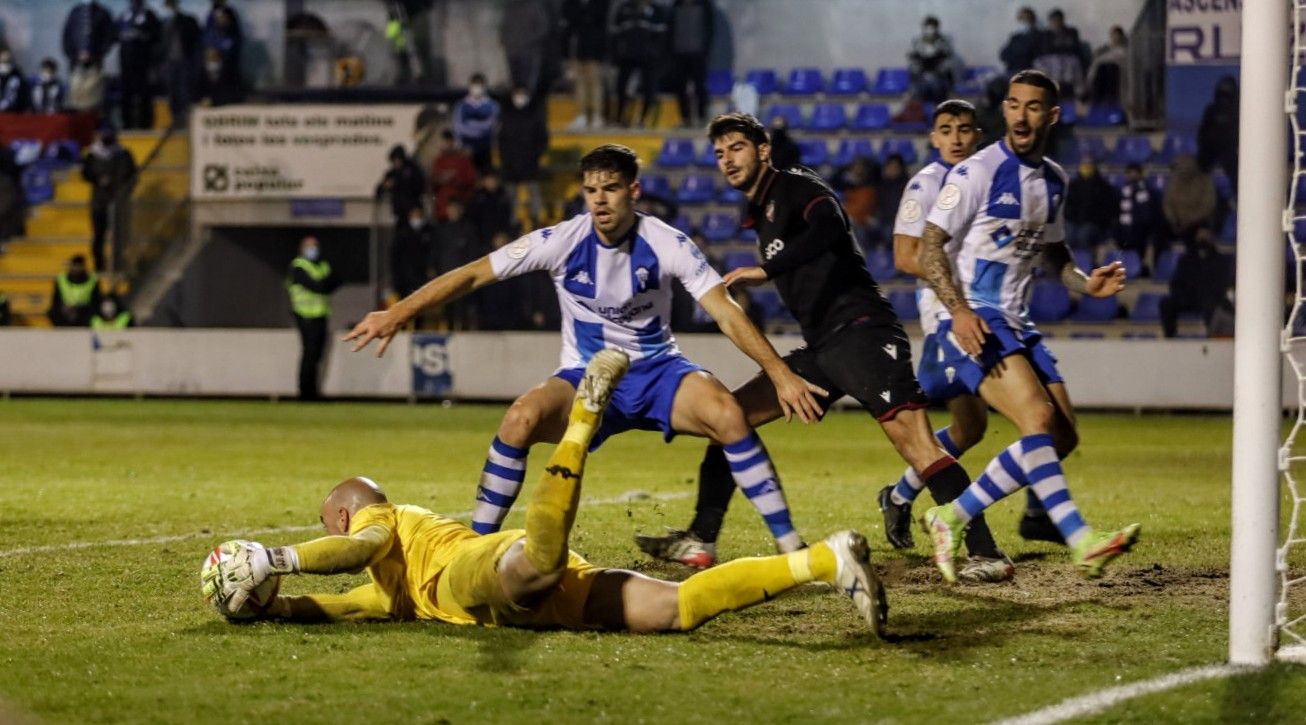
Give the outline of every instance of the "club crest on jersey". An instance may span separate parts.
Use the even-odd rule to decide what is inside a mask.
[[[765,210],[765,217],[768,222],[775,222],[775,201],[771,200],[768,204]]]
[[[594,284],[590,276],[586,270],[583,269],[579,270],[572,276],[571,281],[577,284],[591,286]]]
[[[908,198],[903,201],[899,214],[902,221],[906,223],[911,223],[920,219],[922,212],[921,204],[915,199]]]
[[[949,183],[944,186],[936,200],[936,206],[945,211],[951,210],[959,204],[961,195],[961,190],[955,183]]]
[[[640,267],[635,270],[635,277],[638,284],[638,288],[637,292],[641,293],[647,290],[647,286],[649,275],[649,270],[645,267]]]
[[[1014,193],[1008,192],[1003,192],[998,198],[994,205],[1018,206],[1019,202]],[[1054,195],[1054,203],[1056,198]]]
[[[523,259],[528,254],[530,243],[530,236],[525,236],[508,245],[506,254],[512,259],[517,260]],[[547,228],[545,236],[547,239]]]

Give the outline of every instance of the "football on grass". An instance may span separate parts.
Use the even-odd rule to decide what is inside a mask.
[[[253,619],[262,614],[272,602],[279,590],[280,576],[272,575],[258,586],[238,609],[232,610],[224,600],[215,593],[207,597],[207,601],[213,606],[218,613],[230,620],[236,621]],[[231,560],[241,546],[262,550],[262,545],[255,542],[236,540],[223,543],[211,551],[204,562],[201,572],[201,582],[206,580],[206,574],[214,568]]]

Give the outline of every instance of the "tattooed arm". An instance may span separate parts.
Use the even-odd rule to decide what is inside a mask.
[[[1115,294],[1124,288],[1125,270],[1123,264],[1117,261],[1105,266],[1094,269],[1090,274],[1086,274],[1076,266],[1069,250],[1064,243],[1057,243],[1047,246],[1044,252],[1044,264],[1049,273],[1057,276],[1070,291],[1095,297],[1107,297]]]
[[[952,268],[944,248],[950,238],[946,231],[932,223],[927,223],[921,238],[918,260],[925,280],[952,315],[952,331],[960,347],[969,354],[978,354],[982,349],[985,335],[990,331],[987,325],[969,306],[952,273]]]

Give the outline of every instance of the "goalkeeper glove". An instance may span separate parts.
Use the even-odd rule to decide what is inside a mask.
[[[298,556],[291,546],[268,548],[256,542],[227,542],[234,545],[235,550],[230,560],[220,565],[221,597],[227,601],[230,611],[239,611],[253,591],[271,576],[295,573],[298,569]]]

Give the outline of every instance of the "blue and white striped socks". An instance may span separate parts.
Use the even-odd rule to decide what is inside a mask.
[[[891,492],[891,500],[898,506],[913,503],[925,486],[924,482],[913,468],[908,467]],[[948,426],[935,431],[935,437],[947,453],[955,459],[959,459],[963,453],[951,438]]]
[[[476,532],[483,535],[497,532],[520,492],[526,471],[526,459],[530,449],[513,447],[503,442],[496,436],[492,442],[477,491],[472,527]]]
[[[790,552],[799,548],[803,543],[792,522],[789,508],[782,488],[766,449],[755,432],[750,432],[745,438],[737,442],[723,446],[732,475],[736,484],[762,516],[782,553]]]
[[[1063,537],[1072,547],[1091,532],[1070,496],[1060,462],[1055,450],[1052,437],[1045,433],[1025,437],[1003,451],[989,463],[984,472],[954,503],[953,510],[962,521],[967,521],[999,500],[1028,484],[1035,495],[1039,498]]]

